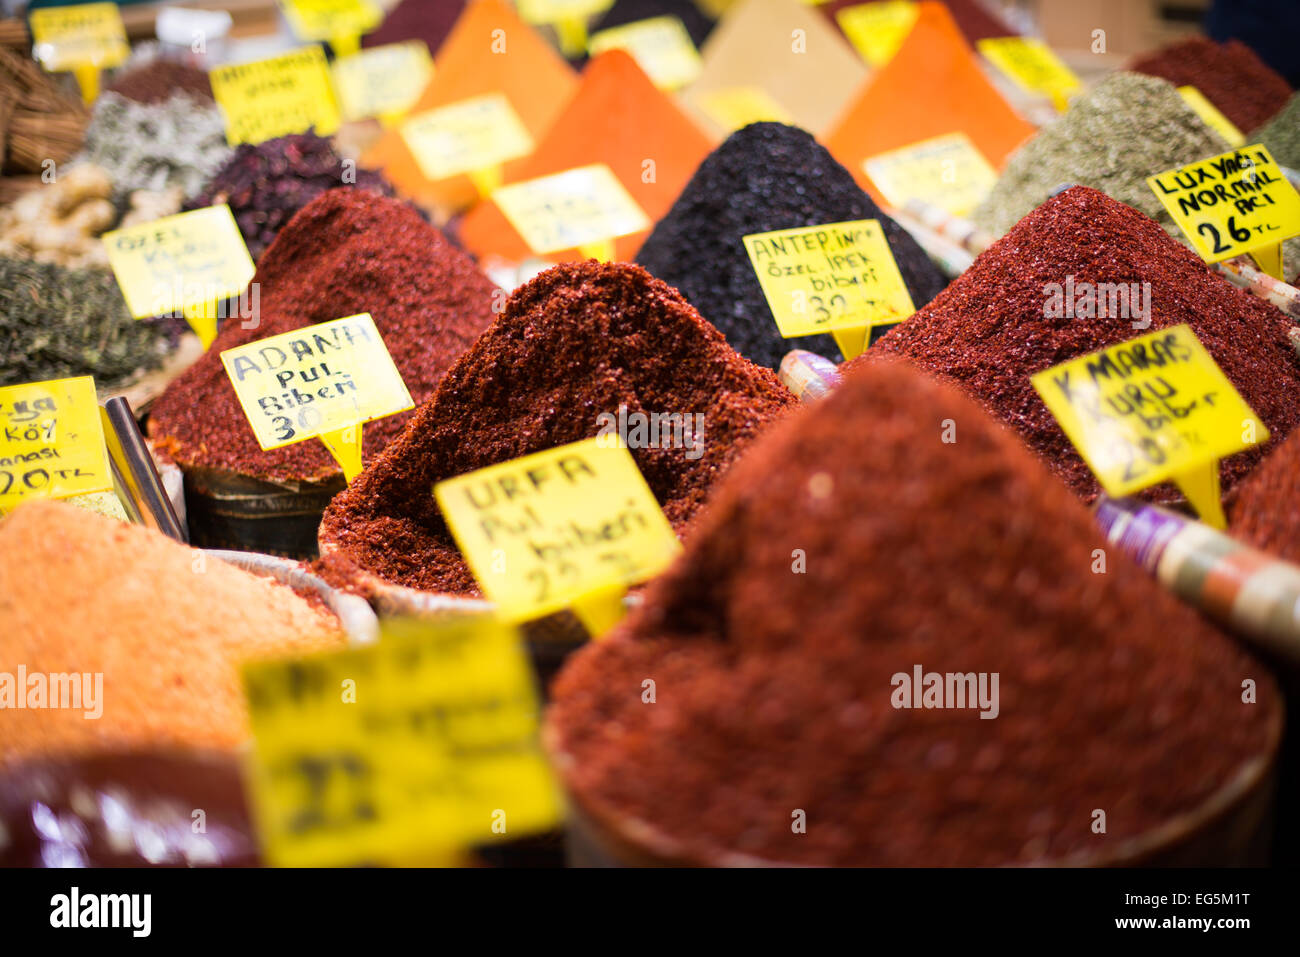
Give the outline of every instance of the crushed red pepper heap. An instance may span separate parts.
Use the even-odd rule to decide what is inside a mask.
[[[151,411],[150,434],[183,467],[206,466],[271,480],[323,480],[341,471],[322,443],[312,440],[265,452],[259,447],[220,360],[222,350],[324,321],[370,312],[416,404],[432,394],[443,374],[491,322],[495,287],[466,254],[457,249],[408,204],[348,186],[323,193],[298,212],[263,255],[252,281],[260,290],[260,321],[251,329],[240,319],[228,320],[209,351],[168,388]],[[410,416],[409,412],[367,423],[362,432],[367,461],[399,434]]]
[[[679,561],[647,588],[643,605],[601,642],[586,645],[569,659],[553,686],[545,734],[577,809],[599,828],[669,860],[718,864],[752,860],[817,865],[1005,865],[1116,853],[1127,840],[1202,804],[1251,760],[1274,752],[1281,727],[1278,688],[1255,661],[1112,549],[1108,574],[1093,574],[1093,549],[1106,545],[1087,511],[1010,435],[955,389],[896,361],[854,370],[832,395],[773,428],[721,483]],[[926,673],[998,673],[996,719],[980,719],[989,707],[904,707],[898,673],[911,681],[918,666]],[[1258,703],[1242,703],[1241,681],[1259,681]],[[1093,833],[1095,808],[1106,808],[1106,833]],[[644,680],[655,681],[656,704],[643,703]],[[956,423],[956,443],[943,442],[943,421]],[[805,832],[792,827],[795,808],[805,813]]]
[[[497,321],[448,373],[432,400],[420,407],[403,435],[328,507],[321,528],[322,552],[333,576],[356,567],[394,583],[431,591],[469,595],[479,593],[435,503],[432,484],[473,470],[597,435],[600,414],[673,412],[704,415],[702,455],[679,448],[635,448],[630,451],[675,530],[681,533],[702,505],[710,489],[761,429],[796,401],[774,375],[742,358],[676,291],[635,265],[586,262],[552,268],[514,292]]]
[[[1233,535],[1263,550],[1293,563],[1300,564],[1300,513],[1296,510],[1300,499],[1300,431],[1278,446],[1238,488],[1228,503],[1229,528]]]
[[[952,379],[1018,433],[1075,492],[1090,502],[1100,492],[1096,480],[1031,385],[1030,375],[1054,365],[1161,328],[1187,323],[1277,441],[1289,434],[1300,419],[1300,363],[1287,338],[1290,323],[1281,311],[1218,277],[1192,252],[1168,236],[1154,220],[1092,188],[1074,187],[1043,204],[1024,218],[931,303],[881,338],[855,365],[891,355],[903,356],[935,375]],[[1075,317],[1046,318],[1050,284],[1059,284],[1063,296],[1071,276],[1077,308],[1082,284],[1150,284],[1150,328],[1134,328],[1137,316]],[[1257,448],[1221,461],[1221,476],[1225,492],[1245,476],[1265,452]],[[1167,483],[1144,495],[1162,501],[1178,501],[1182,494]]]

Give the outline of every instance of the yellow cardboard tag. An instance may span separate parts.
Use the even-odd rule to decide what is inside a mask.
[[[312,127],[322,136],[332,135],[338,128],[340,119],[323,50],[316,44],[275,57],[255,62],[217,67],[209,72],[214,94],[226,117],[228,142],[233,145],[246,142],[255,144],[274,137],[303,132]]]
[[[1120,497],[1170,479],[1180,485],[1203,520],[1219,528],[1226,527],[1217,495],[1217,461],[1222,458],[1268,440],[1269,430],[1248,406],[1186,324],[1156,331],[1032,375],[1033,385],[1108,494]]]
[[[365,49],[354,55],[336,59],[332,65],[332,74],[343,120],[351,121],[374,117],[388,119],[403,115],[413,107],[434,73],[434,66],[427,47],[423,41],[413,40]]]
[[[1195,86],[1185,85],[1177,88],[1178,92],[1187,104],[1196,112],[1200,119],[1223,137],[1234,149],[1245,145],[1246,141],[1245,137],[1237,127],[1204,96]]]
[[[373,30],[383,19],[383,10],[370,0],[280,0],[280,5],[296,37],[303,42],[328,42],[347,45],[354,54],[360,36]]]
[[[878,220],[861,220],[771,231],[743,236],[743,242],[781,334],[785,337],[856,330],[854,336],[843,336],[842,346],[847,360],[863,350],[867,331],[873,326],[901,321],[916,311]]]
[[[459,174],[488,169],[532,152],[535,144],[527,129],[504,94],[496,92],[456,102],[411,116],[401,125],[401,133],[426,179],[437,181]]]
[[[501,187],[491,194],[492,199],[534,252],[541,255],[609,240],[648,229],[652,223],[606,164],[595,164]]]
[[[243,292],[256,271],[242,236],[226,203],[174,215],[136,226],[105,233],[102,237],[110,263],[131,313],[136,319],[183,312],[207,347],[215,336],[217,320],[226,300]]]
[[[538,741],[539,705],[531,668],[514,630],[487,616],[439,622],[385,621],[379,643],[287,661],[248,664],[243,671],[254,739],[248,777],[257,829],[267,861],[276,866],[446,863],[456,850],[550,830],[560,822],[562,801]]]
[[[660,89],[673,91],[689,85],[699,76],[702,61],[681,19],[674,16],[659,16],[599,31],[591,37],[589,48],[593,57],[610,49],[624,49],[634,57],[641,68]]]
[[[723,88],[702,94],[698,98],[700,108],[716,123],[726,129],[733,131],[756,122],[777,122],[790,124],[792,120],[790,114],[762,88],[749,86]]]
[[[85,66],[101,69],[121,65],[129,54],[129,46],[124,26],[117,4],[105,2],[41,8],[31,11],[29,19],[36,59],[50,72],[62,72]]]
[[[1147,182],[1205,262],[1212,263],[1279,244],[1283,240],[1300,233],[1300,196],[1278,167],[1265,146],[1255,144],[1146,178]],[[1281,262],[1277,254],[1278,273],[1272,273],[1279,278]],[[1269,260],[1274,257],[1267,251],[1262,254]]]
[[[842,31],[866,62],[875,67],[883,66],[891,60],[910,32],[919,16],[919,4],[904,0],[882,0],[882,2],[865,3],[838,10],[836,19]]]
[[[363,423],[413,408],[413,401],[370,315],[365,313],[308,326],[222,351],[221,359],[261,449],[269,450],[319,437],[339,462],[348,481],[361,472],[361,431]]]
[[[892,206],[901,210],[909,200],[918,199],[946,210],[954,216],[965,217],[985,198],[997,179],[996,171],[965,133],[957,132],[916,143],[868,158],[863,163],[864,170]]]
[[[39,498],[60,498],[113,489],[113,485],[93,377],[84,376],[0,387],[0,511],[6,511],[23,502]]]
[[[1070,95],[1082,86],[1080,80],[1042,40],[1029,37],[1002,37],[978,40],[978,50],[998,69],[1025,91],[1049,97],[1060,111],[1065,111]]]
[[[603,435],[485,468],[438,483],[434,489],[437,503],[478,583],[504,619],[515,622],[540,617],[587,600],[608,609],[613,594],[662,572],[680,550],[678,540],[627,449],[621,446],[617,435]],[[610,625],[607,615],[594,631]]]

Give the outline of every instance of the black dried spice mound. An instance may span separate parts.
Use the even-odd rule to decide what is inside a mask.
[[[343,186],[357,186],[382,195],[393,196],[392,188],[379,172],[361,168],[337,155],[328,139],[309,131],[268,140],[258,144],[241,144],[225,165],[220,168],[200,194],[185,209],[195,209],[222,203],[229,205],[253,258],[257,260],[295,213],[327,190]]]
[[[775,369],[790,349],[807,349],[837,361],[841,354],[830,334],[782,339],[741,239],[745,235],[779,229],[865,219],[879,219],[916,308],[921,308],[943,289],[947,281],[911,236],[882,212],[842,165],[805,130],[767,121],[738,130],[705,159],[671,209],[646,240],[635,260],[677,290],[725,335],[730,345],[753,362]]]

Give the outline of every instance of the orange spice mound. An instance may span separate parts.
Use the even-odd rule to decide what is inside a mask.
[[[0,765],[27,758],[153,748],[235,750],[247,740],[250,730],[237,666],[248,659],[310,652],[342,645],[344,636],[334,616],[286,587],[202,554],[141,526],[123,524],[61,502],[43,501],[22,506],[0,522],[0,703]],[[24,692],[16,683],[20,665],[28,676],[73,673],[103,677],[95,707],[62,707],[18,708],[4,695]],[[85,716],[100,707],[99,719]]]

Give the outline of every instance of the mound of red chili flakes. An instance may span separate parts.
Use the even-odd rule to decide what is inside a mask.
[[[1282,730],[1279,689],[1262,666],[1112,549],[1107,574],[1093,574],[1094,549],[1106,545],[1089,514],[1017,441],[957,390],[894,361],[854,370],[832,395],[792,416],[763,437],[720,485],[678,562],[646,588],[644,604],[604,639],[572,655],[553,684],[545,736],[576,809],[601,830],[665,858],[692,863],[780,862],[813,865],[995,865],[1057,862],[1117,854],[1126,842],[1202,804],[1251,762],[1274,753]],[[989,694],[978,703],[939,698],[944,707],[905,706],[900,690],[917,668],[944,676],[971,673]],[[1258,681],[1258,703],[1242,703],[1241,681]],[[1092,832],[1098,807],[1106,811],[1106,833]],[[646,678],[655,681],[655,704],[643,701]],[[943,441],[945,421],[955,422],[956,442]]]
[[[746,361],[673,289],[635,265],[588,262],[553,267],[513,293],[499,319],[450,370],[432,400],[420,407],[403,435],[346,490],[334,498],[325,514],[319,534],[329,571],[336,579],[350,564],[397,584],[438,592],[478,595],[477,586],[442,518],[431,490],[436,481],[598,434],[601,413],[675,413],[704,415],[703,449],[635,448],[630,451],[673,527],[681,533],[703,503],[711,487],[769,422],[797,402],[772,372]]]
[[[1293,563],[1300,564],[1300,465],[1300,431],[1278,446],[1238,488],[1228,502],[1229,527],[1233,535],[1263,550]]]
[[[260,449],[219,358],[222,350],[317,323],[369,311],[416,404],[431,395],[444,373],[492,321],[495,286],[473,262],[407,204],[352,186],[324,192],[298,212],[263,255],[253,279],[260,291],[260,320],[254,328],[243,328],[244,320],[228,319],[211,348],[164,392],[151,411],[150,434],[182,467],[205,466],[270,480],[323,480],[341,471],[322,443],[310,440],[267,452]],[[409,412],[366,423],[362,434],[367,461],[399,434],[410,416]]]
[[[994,416],[1013,428],[1075,492],[1090,502],[1100,491],[1095,479],[1032,386],[1029,376],[1053,365],[1162,328],[1186,322],[1272,433],[1271,445],[1290,433],[1300,419],[1300,361],[1288,341],[1289,319],[1276,308],[1228,283],[1145,215],[1091,188],[1075,187],[1042,204],[976,260],[973,266],[912,318],[892,329],[851,365],[866,364],[889,355],[903,356],[932,374],[952,380],[983,403]],[[1133,314],[1078,319],[1079,291],[1083,284],[1150,284],[1150,328],[1134,328],[1141,318]],[[1225,491],[1235,485],[1262,457],[1268,445],[1222,460],[1220,473]],[[1075,317],[1048,318],[1052,284],[1062,287],[1073,277],[1076,304]],[[1143,495],[1159,501],[1179,501],[1182,495],[1168,483]]]

